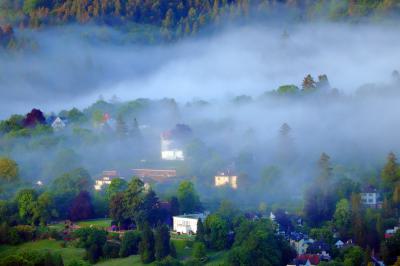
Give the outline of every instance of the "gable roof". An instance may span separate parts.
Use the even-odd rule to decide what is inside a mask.
[[[298,255],[298,257],[296,259],[296,265],[304,265],[308,262],[312,264],[313,265],[318,265],[320,261],[320,259],[318,255],[312,254],[301,254],[303,255]]]

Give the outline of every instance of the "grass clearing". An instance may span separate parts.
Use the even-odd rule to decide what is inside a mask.
[[[215,266],[224,265],[224,262],[226,262],[228,251],[224,250],[225,251],[209,252],[208,251],[207,255],[209,259],[206,265],[211,266]]]
[[[139,255],[135,255],[126,258],[122,258],[112,259],[97,263],[96,265],[101,266],[134,266],[132,265],[138,266],[143,265],[140,259],[140,257]],[[146,264],[150,266],[153,264]]]
[[[82,221],[75,223],[79,226],[84,227],[91,227],[89,226],[97,227],[106,228],[111,226],[111,219],[98,219],[94,220],[90,220]]]
[[[175,247],[177,254],[178,259],[180,260],[184,260],[190,258],[192,254],[192,251],[193,241],[184,240],[178,239],[173,239],[171,240]]]
[[[99,219],[87,220],[76,222],[77,225],[81,227],[89,227],[91,226],[100,228],[104,228],[104,229],[111,226],[111,221],[113,220],[106,218],[108,219]],[[49,225],[49,229],[50,228],[58,230],[63,230],[65,227],[64,221],[60,222],[55,224]]]

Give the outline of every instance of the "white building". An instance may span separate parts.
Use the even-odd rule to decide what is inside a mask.
[[[228,185],[234,189],[237,189],[238,185],[237,186],[237,181],[238,177],[235,175],[231,175],[228,173],[220,172],[222,173],[220,173],[214,177],[215,185],[217,187]]]
[[[183,151],[182,150],[174,149],[172,150],[167,150],[161,151],[161,156],[162,160],[179,160],[183,161],[184,159]]]
[[[58,117],[52,122],[51,127],[56,131],[58,131],[64,129],[66,126],[65,122],[59,117]]]
[[[276,216],[272,213],[274,212],[270,212],[269,219],[274,222],[276,218]]]
[[[290,242],[291,246],[295,249],[298,255],[306,254],[307,252],[307,248],[315,241],[312,239],[305,239],[303,238],[298,241],[294,240],[290,240]]]
[[[183,150],[178,148],[176,144],[172,138],[172,134],[170,131],[166,131],[161,134],[161,159],[164,160],[184,160],[184,155]]]
[[[339,240],[335,243],[336,248],[340,249],[340,248],[344,247],[345,243],[343,241]]]
[[[111,171],[103,171],[103,173],[102,177],[96,180],[94,186],[95,190],[101,190],[103,186],[108,185],[110,185],[113,179],[117,177],[117,171],[113,171],[115,170]]]
[[[208,214],[206,213],[200,213],[196,214],[188,214],[176,216],[173,216],[173,230],[178,233],[183,234],[196,234],[197,232],[197,224],[199,219],[201,219],[201,221],[204,221]]]
[[[378,208],[380,204],[379,199],[379,194],[376,188],[370,186],[366,188],[360,193],[361,199],[361,201],[365,206],[373,208]]]

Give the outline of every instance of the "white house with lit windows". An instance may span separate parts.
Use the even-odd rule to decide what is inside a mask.
[[[367,186],[369,187],[364,188],[362,192],[360,194],[361,198],[361,202],[366,206],[372,208],[379,208],[381,207],[380,196],[378,190],[372,186]]]
[[[179,234],[196,234],[197,232],[197,226],[198,220],[204,221],[208,215],[208,213],[198,213],[194,214],[188,214],[176,216],[173,216],[173,231],[174,231]]]
[[[229,186],[234,189],[237,189],[238,185],[237,184],[237,179],[238,179],[237,175],[233,175],[228,172],[229,173],[219,172],[214,178],[216,188],[217,187],[225,186]]]
[[[94,186],[95,190],[102,190],[103,187],[106,186],[110,185],[113,179],[117,177],[118,177],[118,175],[117,171],[113,170],[111,171],[103,171],[103,172],[102,176],[95,181],[95,185]]]

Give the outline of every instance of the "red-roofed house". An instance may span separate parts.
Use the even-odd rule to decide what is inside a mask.
[[[320,257],[318,255],[312,254],[301,254],[303,255],[298,255],[297,257],[294,261],[294,265],[299,266],[311,266],[318,265],[320,261]]]

